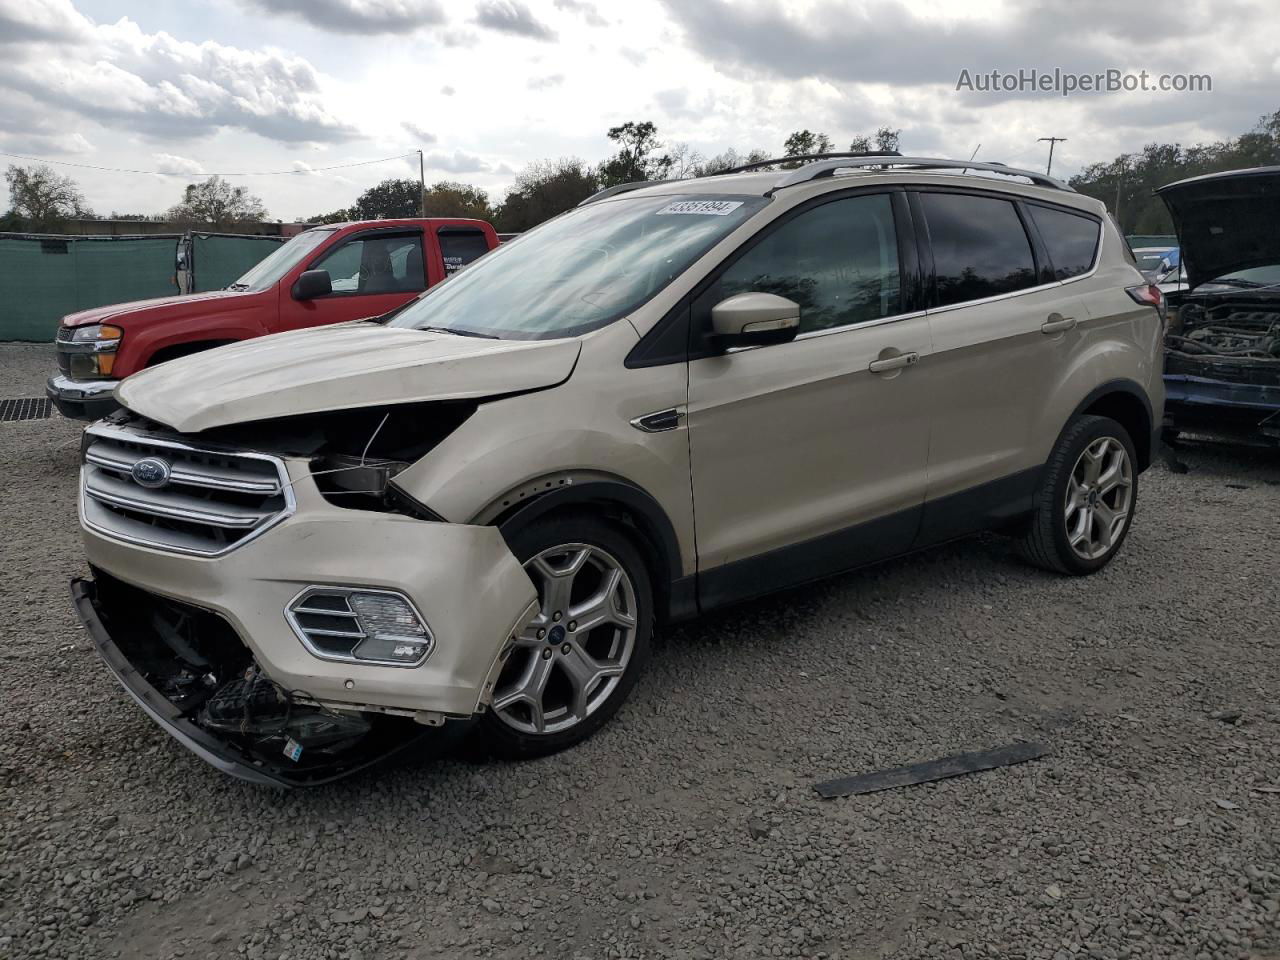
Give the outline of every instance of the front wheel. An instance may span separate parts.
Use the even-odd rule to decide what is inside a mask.
[[[1132,440],[1124,426],[1108,417],[1080,416],[1067,425],[1047,464],[1030,527],[1019,543],[1019,552],[1032,564],[1061,573],[1081,575],[1098,571],[1115,556],[1128,534],[1135,511],[1138,488],[1137,460]]]
[[[652,589],[646,566],[638,549],[622,529],[592,517],[566,516],[539,519],[513,537],[512,546],[537,589],[540,610],[514,642],[495,684],[491,706],[481,719],[482,735],[491,753],[514,759],[534,758],[559,751],[588,738],[615,713],[634,685],[647,660],[653,621]]]

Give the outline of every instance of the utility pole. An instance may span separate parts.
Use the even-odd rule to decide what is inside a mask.
[[[1048,161],[1046,171],[1046,175],[1051,175],[1052,162],[1054,147],[1057,142],[1066,142],[1067,138],[1051,137],[1040,137],[1038,142],[1050,142]]]
[[[1121,187],[1124,173],[1127,172],[1127,167],[1128,155],[1122,155],[1119,159],[1119,169],[1117,175],[1115,204],[1113,210],[1113,215],[1118,227],[1120,222],[1120,211]]]
[[[425,169],[425,164],[423,152],[420,148],[418,151],[420,164],[420,196],[421,216],[425,219],[427,215],[426,204]]]

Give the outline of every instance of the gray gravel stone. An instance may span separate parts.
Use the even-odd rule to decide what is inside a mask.
[[[528,764],[410,758],[338,784],[287,795],[225,779],[156,729],[106,674],[68,608],[65,580],[85,571],[74,518],[78,425],[57,420],[0,426],[4,641],[0,654],[0,957],[73,960],[107,957],[471,958],[912,957],[979,958],[1270,958],[1280,954],[1280,794],[1261,792],[1280,783],[1280,611],[1275,544],[1280,540],[1280,455],[1204,444],[1187,445],[1183,476],[1158,465],[1143,477],[1138,522],[1121,556],[1103,574],[1078,580],[1052,577],[1019,565],[997,537],[959,543],[723,612],[664,633],[647,674],[614,722],[577,750]],[[1054,756],[1016,767],[873,795],[820,802],[812,782],[1023,739],[1047,740]],[[0,370],[12,396],[38,396],[52,360],[47,347],[0,347]],[[1239,708],[1242,723],[1208,722],[1212,712]]]

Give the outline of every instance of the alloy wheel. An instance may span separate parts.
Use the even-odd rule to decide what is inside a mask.
[[[539,612],[516,638],[495,687],[492,709],[505,724],[525,734],[557,734],[578,724],[608,699],[623,677],[635,646],[637,627],[636,593],[630,577],[616,558],[599,546],[572,542],[543,550],[524,565],[538,592]]]
[[[1118,541],[1128,523],[1133,501],[1133,468],[1127,449],[1117,438],[1104,436],[1091,442],[1080,455],[1068,480],[1064,512],[1067,540],[1076,555],[1087,560],[1095,560],[1107,554]]]

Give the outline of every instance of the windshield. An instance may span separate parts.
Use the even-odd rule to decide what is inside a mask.
[[[1207,283],[1212,284],[1228,285],[1246,288],[1257,287],[1267,287],[1280,284],[1280,265],[1267,265],[1230,272]]]
[[[269,288],[332,234],[332,230],[311,229],[303,232],[284,243],[228,287],[227,289],[259,291]]]
[[[642,305],[768,201],[760,197],[716,195],[627,197],[580,206],[501,246],[412,303],[390,321],[389,326],[441,330],[467,335],[529,340],[573,336],[616,320]]]

